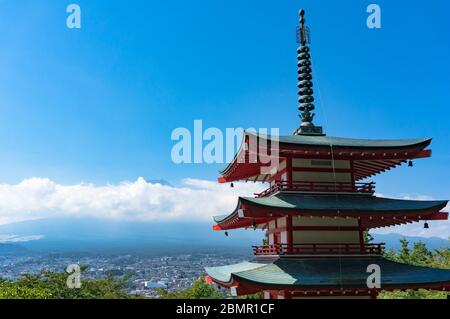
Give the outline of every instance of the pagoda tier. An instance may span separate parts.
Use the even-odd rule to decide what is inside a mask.
[[[369,265],[379,265],[382,270],[381,285],[383,291],[415,289],[429,289],[445,291],[450,290],[450,270],[445,270],[414,266],[393,262],[380,257],[356,258],[332,258],[325,258],[282,259],[274,260],[257,260],[229,266],[206,268],[208,282],[212,281],[223,287],[230,288],[233,295],[243,295],[252,294],[264,290],[266,298],[292,298],[343,297],[347,296],[353,298],[375,296],[382,289],[369,289],[367,285],[367,270]]]
[[[253,262],[206,269],[210,280],[221,286],[229,288],[237,295],[263,292],[266,298],[353,297],[375,297],[380,289],[369,289],[367,285],[367,265],[375,264],[382,268],[382,290],[400,290],[422,288],[445,290],[450,288],[450,271],[404,265],[383,259],[384,244],[366,243],[365,232],[374,228],[393,226],[421,221],[448,220],[448,213],[441,211],[449,201],[427,201],[392,199],[375,196],[375,183],[361,180],[407,162],[412,166],[411,160],[431,156],[431,150],[426,150],[432,139],[400,140],[362,140],[328,137],[324,135],[299,135],[283,137],[273,137],[246,132],[240,149],[235,158],[222,173],[221,182],[229,182],[238,180],[269,182],[269,188],[253,197],[239,197],[237,207],[229,214],[215,217],[214,230],[223,231],[240,228],[264,229],[266,234],[263,246],[252,247],[256,258]]]
[[[239,197],[237,208],[230,214],[214,217],[216,224],[212,229],[217,230],[226,230],[256,226],[266,228],[271,221],[284,217],[295,218],[328,220],[337,218],[357,221],[358,228],[364,230],[381,227],[393,226],[415,222],[422,220],[448,220],[448,212],[439,212],[447,205],[448,201],[428,201],[406,200],[383,198],[370,195],[328,194],[283,192],[271,196],[257,198]]]
[[[286,192],[280,192],[274,195],[258,198],[240,197],[236,208],[231,214],[214,217],[216,224],[213,229],[218,231],[245,228],[262,229],[266,231],[266,244],[262,246],[253,246],[254,254],[259,258],[284,258],[338,255],[348,257],[352,257],[371,255],[382,255],[384,247],[382,244],[366,244],[365,239],[365,231],[375,228],[406,224],[420,221],[443,220],[448,219],[448,213],[439,211],[447,205],[448,201],[423,201],[382,198],[371,195],[325,194]]]
[[[254,198],[239,197],[237,206],[231,214],[215,217],[213,230],[222,231],[241,228],[265,229],[263,245],[253,247],[255,261],[220,267],[206,268],[207,280],[231,289],[235,296],[263,292],[265,298],[337,298],[375,297],[380,290],[431,289],[450,290],[450,270],[444,270],[413,266],[392,262],[383,258],[384,244],[368,243],[365,232],[373,228],[392,226],[421,221],[448,220],[448,213],[441,211],[449,201],[423,201],[382,198],[375,196],[375,183],[365,179],[406,163],[411,167],[414,159],[431,157],[431,150],[426,150],[432,139],[384,140],[350,139],[326,136],[322,128],[313,124],[315,106],[313,92],[311,53],[309,46],[309,30],[305,24],[305,12],[300,10],[299,46],[298,51],[299,109],[302,122],[292,136],[270,136],[245,131],[241,146],[234,159],[222,172],[219,183],[239,181],[269,182],[269,187]],[[368,267],[379,266],[381,273],[381,288],[372,288],[368,281]]]
[[[245,132],[243,143],[234,159],[221,173],[219,180],[222,183],[240,180],[251,181],[268,181],[277,180],[283,173],[293,171],[292,175],[288,174],[287,179],[293,175],[293,180],[301,172],[333,173],[334,177],[348,175],[347,182],[356,182],[388,170],[414,159],[431,157],[431,150],[424,150],[431,143],[431,139],[379,140],[355,139],[321,136],[298,135],[274,137],[249,132]],[[262,174],[262,168],[267,167],[269,160],[278,164],[270,174]],[[315,160],[317,165],[312,164],[302,165],[307,160]]]

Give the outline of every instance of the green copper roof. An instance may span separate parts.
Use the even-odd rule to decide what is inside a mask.
[[[368,276],[367,267],[372,264],[378,264],[381,268],[381,287],[435,284],[442,283],[450,283],[450,270],[435,269],[408,265],[389,261],[381,257],[374,257],[370,258],[315,258],[293,259],[281,259],[274,261],[254,261],[228,266],[205,268],[207,274],[216,280],[225,284],[231,283],[232,279],[243,280],[262,285],[305,288],[325,287],[330,288],[336,287],[351,288],[367,288],[366,281]]]
[[[431,138],[416,139],[407,139],[387,140],[381,139],[377,140],[373,139],[356,139],[327,136],[315,135],[300,135],[278,136],[273,136],[255,133],[246,130],[245,135],[252,136],[256,136],[263,139],[270,140],[274,139],[279,141],[280,147],[285,146],[302,147],[300,146],[311,147],[330,147],[332,146],[336,148],[374,149],[387,149],[391,148],[396,149],[405,149],[413,147],[419,147],[425,149],[430,144],[432,140]],[[222,175],[230,169],[237,158],[237,154],[236,153],[234,160],[228,164],[225,168],[219,171]],[[238,153],[242,151],[244,143],[242,142]]]
[[[240,197],[238,208],[243,204],[269,209],[278,210],[282,210],[288,213],[293,210],[313,211],[333,211],[366,213],[375,212],[381,213],[386,212],[393,213],[398,212],[429,211],[433,210],[437,211],[443,208],[447,205],[448,201],[429,201],[407,200],[384,198],[374,196],[356,195],[330,195],[291,193],[284,193],[282,192],[272,196],[259,198],[245,197]],[[220,223],[232,216],[235,212],[231,214],[213,217],[216,223]]]
[[[217,216],[213,216],[213,220],[218,224],[224,221],[230,217],[230,216],[234,214],[234,212],[231,214],[226,214]]]
[[[343,147],[366,148],[404,148],[419,145],[428,146],[431,142],[432,138],[418,139],[409,139],[387,140],[379,139],[381,140],[369,139],[356,139],[336,137],[327,136],[293,135],[287,136],[278,136],[280,144],[287,144],[311,146],[326,146]],[[272,137],[267,135],[257,134],[250,132],[246,132],[246,134],[251,135],[270,140]]]
[[[348,195],[320,195],[280,193],[274,196],[259,198],[244,197],[240,199],[244,202],[250,202],[256,205],[286,209],[316,210],[327,211],[331,210],[354,211],[372,211],[376,212],[389,211],[411,211],[428,209],[436,207],[445,207],[448,201],[429,201],[407,200],[384,198],[374,196]]]

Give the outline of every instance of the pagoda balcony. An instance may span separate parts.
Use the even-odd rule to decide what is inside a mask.
[[[333,182],[297,182],[277,181],[276,183],[264,191],[260,193],[255,193],[256,197],[260,198],[269,196],[280,191],[301,192],[326,193],[353,193],[368,194],[373,195],[375,191],[375,182],[365,183],[355,183]]]
[[[260,246],[253,246],[253,251],[256,256],[265,256],[298,255],[382,255],[385,248],[385,243],[375,244],[366,244],[362,245],[358,244],[341,244],[336,244],[279,244]]]

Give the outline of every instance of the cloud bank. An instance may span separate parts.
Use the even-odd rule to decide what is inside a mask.
[[[250,183],[235,183],[235,188],[230,188],[229,184],[220,184],[214,181],[210,181],[194,179],[185,179],[176,187],[155,182],[147,182],[142,177],[133,182],[125,182],[114,185],[109,184],[101,186],[90,184],[62,185],[45,178],[31,178],[14,185],[8,184],[0,184],[0,225],[29,220],[62,217],[94,218],[133,221],[183,221],[196,222],[201,221],[212,222],[211,217],[215,215],[229,214],[236,206],[238,196],[250,196],[263,190],[265,186],[260,184]],[[374,233],[399,233],[407,236],[436,237],[446,238],[450,237],[450,221],[429,222],[431,229],[424,229],[422,223],[373,230]],[[404,195],[396,198],[424,200],[433,200],[428,196],[408,196]],[[0,238],[0,242],[13,239]]]
[[[230,213],[237,206],[237,196],[253,196],[253,193],[263,191],[263,185],[252,183],[235,183],[235,188],[215,182],[195,179],[186,179],[177,187],[147,182],[142,177],[133,182],[125,182],[115,185],[98,186],[90,184],[61,185],[45,178],[31,178],[14,185],[6,184],[0,184],[0,225],[29,220],[58,217],[82,217],[138,221],[211,221],[212,216]]]
[[[39,240],[43,238],[44,238],[44,236],[38,235],[23,236],[13,235],[0,235],[0,244],[19,243],[27,242],[32,241]]]

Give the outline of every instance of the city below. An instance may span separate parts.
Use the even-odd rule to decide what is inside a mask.
[[[14,255],[8,255],[0,256],[0,278],[10,280],[16,280],[25,274],[35,274],[43,270],[62,272],[71,264],[76,264],[88,267],[81,275],[81,282],[85,279],[99,279],[111,275],[118,277],[127,275],[130,277],[126,287],[129,295],[151,298],[159,298],[158,288],[162,288],[170,292],[176,292],[189,288],[194,281],[205,274],[204,267],[210,267],[241,262],[249,258],[248,254],[239,252],[233,253],[201,253],[145,256],[133,255],[108,255],[102,256],[96,255],[88,256],[52,255],[31,256],[25,255],[18,256]]]

